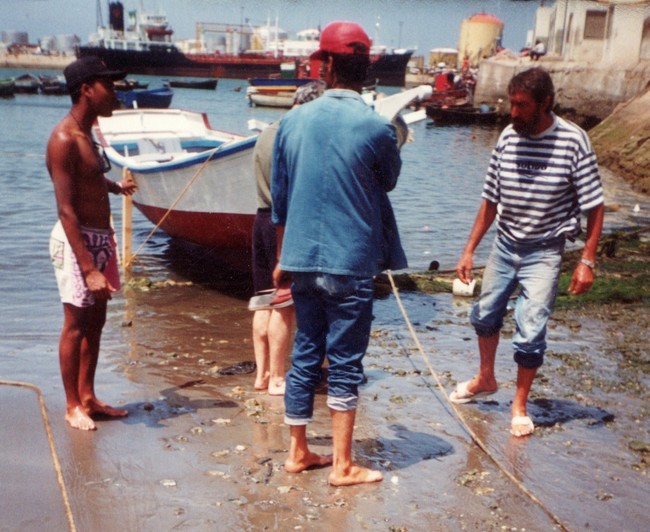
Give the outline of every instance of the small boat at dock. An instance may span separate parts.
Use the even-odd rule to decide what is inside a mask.
[[[114,80],[114,86],[115,90],[126,91],[140,89],[147,89],[149,84],[150,83],[142,82],[131,78],[127,78],[122,80]]]
[[[200,89],[205,90],[215,90],[217,87],[218,80],[213,78],[209,78],[207,79],[176,79],[164,80],[165,85],[174,88]]]
[[[5,79],[0,79],[0,97],[5,98],[12,98],[15,93],[15,82],[14,78],[9,78]]]
[[[125,108],[157,108],[162,109],[170,107],[173,96],[173,90],[166,87],[161,88],[123,91],[119,90],[115,91],[118,99]]]
[[[294,94],[299,87],[315,80],[307,78],[291,78],[287,79],[279,78],[251,78],[246,93],[248,99],[251,106],[258,106],[288,108],[292,107]]]
[[[41,90],[42,83],[39,77],[35,75],[30,73],[26,73],[16,77],[15,80],[15,92],[22,94],[36,94]]]
[[[426,115],[436,123],[441,124],[493,124],[497,122],[499,118],[499,113],[496,107],[484,104],[476,107],[470,105],[448,106],[434,106],[428,105],[426,108]]]

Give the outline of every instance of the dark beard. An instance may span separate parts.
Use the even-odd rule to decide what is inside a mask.
[[[532,133],[530,125],[525,122],[521,121],[516,121],[518,122],[513,121],[512,124],[513,128],[519,135],[528,137]]]
[[[541,114],[537,111],[529,122],[521,120],[512,120],[512,125],[514,129],[518,134],[522,136],[529,137],[534,135],[537,129],[541,119]]]

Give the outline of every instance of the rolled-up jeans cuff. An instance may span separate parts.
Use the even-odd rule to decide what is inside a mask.
[[[543,365],[544,357],[544,353],[527,353],[520,351],[516,351],[513,358],[516,363],[521,366],[528,369],[537,369]]]
[[[312,420],[312,418],[293,418],[286,415],[285,415],[284,419],[284,423],[287,425],[292,426],[301,426],[308,425]]]
[[[345,397],[335,396],[328,396],[327,401],[327,406],[331,409],[337,411],[349,411],[356,410],[358,401],[358,397],[353,395]]]

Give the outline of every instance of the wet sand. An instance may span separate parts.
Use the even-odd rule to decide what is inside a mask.
[[[97,380],[99,398],[129,409],[128,419],[98,422],[98,431],[90,434],[68,429],[63,421],[63,392],[53,388],[47,401],[77,530],[477,530],[646,530],[650,522],[645,509],[650,495],[647,473],[650,424],[648,420],[648,354],[647,309],[620,309],[603,317],[557,314],[550,329],[548,358],[532,390],[530,412],[538,426],[534,436],[521,440],[509,436],[509,407],[514,391],[515,367],[507,337],[500,345],[497,366],[501,390],[488,400],[459,407],[469,427],[484,443],[492,459],[475,444],[444,399],[409,333],[393,294],[376,302],[372,341],[365,362],[367,378],[356,423],[354,453],[359,463],[384,471],[383,483],[338,489],[327,485],[328,468],[292,475],[282,471],[288,445],[288,428],[282,424],[283,400],[253,390],[253,374],[222,376],[219,369],[253,358],[250,336],[251,316],[238,289],[229,294],[201,284],[199,274],[192,285],[185,278],[130,290],[112,302]],[[475,339],[466,319],[471,301],[446,295],[403,294],[402,300],[427,358],[448,392],[458,380],[471,377],[477,365]],[[332,444],[324,393],[317,396],[316,420],[308,429],[313,450],[326,453]],[[136,275],[136,287],[149,285]]]

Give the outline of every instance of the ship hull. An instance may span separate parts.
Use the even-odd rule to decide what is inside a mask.
[[[111,49],[97,46],[79,46],[77,53],[79,57],[94,55],[100,57],[110,69],[124,70],[130,75],[135,74],[159,76],[200,77],[239,79],[274,77],[281,76],[281,64],[286,63],[289,59],[262,55],[250,55],[246,54],[235,56],[212,54],[184,54],[172,44],[166,46],[156,46],[144,51]],[[406,67],[412,53],[403,54],[384,54],[372,58],[368,79],[380,85],[393,86],[405,86]]]

